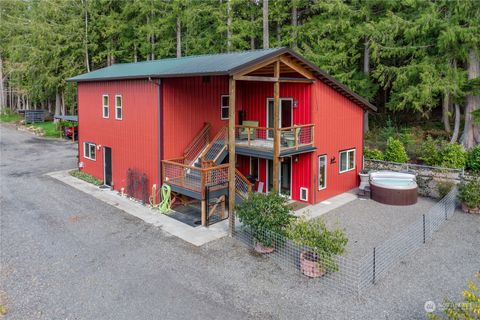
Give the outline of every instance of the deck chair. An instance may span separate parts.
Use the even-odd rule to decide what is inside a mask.
[[[242,140],[247,140],[248,138],[248,130],[250,130],[250,138],[251,140],[255,140],[256,136],[256,129],[250,128],[251,129],[245,128],[241,128],[239,131],[239,139]],[[243,126],[258,127],[258,121],[243,121],[242,124]]]

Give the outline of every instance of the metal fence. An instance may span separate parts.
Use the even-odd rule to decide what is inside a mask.
[[[387,276],[389,271],[404,258],[415,251],[431,239],[434,232],[438,230],[440,226],[454,215],[456,207],[457,189],[454,188],[441,200],[410,225],[372,249],[371,252],[360,258],[339,255],[335,256],[319,257],[319,261],[324,261],[319,265],[325,274],[313,280],[319,284],[342,292],[359,293],[370,287],[383,278]],[[301,246],[282,236],[266,230],[260,230],[242,226],[235,233],[236,238],[251,248],[263,249],[255,239],[265,239],[275,245],[274,251],[266,255],[281,266],[291,271],[305,273],[305,267],[300,258],[302,253],[315,251],[310,247]]]

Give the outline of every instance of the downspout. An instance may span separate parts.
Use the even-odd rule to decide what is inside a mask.
[[[158,95],[157,102],[158,111],[157,124],[157,139],[158,155],[157,153],[158,159],[158,172],[157,176],[158,186],[158,190],[161,186],[162,182],[162,171],[163,149],[163,137],[162,133],[163,125],[162,120],[163,122],[163,107],[162,98],[163,88],[161,78],[156,82],[149,77],[148,80],[153,83],[157,86],[157,91]]]

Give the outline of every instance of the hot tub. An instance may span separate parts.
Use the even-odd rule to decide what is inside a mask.
[[[402,173],[390,171],[379,171],[370,173],[370,180],[371,198],[378,202],[391,205],[411,205],[417,203],[418,188],[415,175],[407,173]]]

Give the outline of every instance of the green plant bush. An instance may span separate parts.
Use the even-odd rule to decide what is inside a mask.
[[[467,154],[464,149],[463,146],[457,143],[452,143],[443,143],[439,152],[440,161],[439,165],[442,167],[451,168],[464,168],[466,164]]]
[[[466,205],[471,208],[476,208],[480,207],[480,177],[477,177],[472,180],[464,183],[460,185],[459,190],[459,197],[460,201]]]
[[[364,155],[365,159],[380,160],[384,160],[384,155],[382,151],[378,149],[373,149],[365,148],[364,151]]]
[[[293,241],[296,245],[309,247],[309,249],[318,259],[318,263],[328,271],[336,271],[338,267],[333,258],[334,256],[345,252],[345,247],[348,241],[344,230],[340,229],[329,230],[322,219],[314,219],[309,221],[305,217],[301,217],[292,221],[287,229],[287,237]]]
[[[98,179],[91,175],[81,171],[77,170],[72,170],[69,174],[77,178],[92,184],[99,186],[103,184],[103,181]]]
[[[471,170],[476,172],[480,172],[480,145],[477,145],[469,151],[467,157],[467,162],[466,167]]]
[[[441,162],[439,150],[438,146],[434,139],[429,135],[425,140],[420,147],[419,152],[419,159],[423,161],[426,165],[435,166],[436,166]]]
[[[407,162],[408,160],[409,159],[404,146],[402,142],[399,140],[392,137],[390,137],[387,142],[387,146],[384,154],[385,160],[394,162],[403,163]]]
[[[251,227],[255,239],[264,245],[271,247],[275,245],[275,241],[278,240],[277,235],[285,237],[286,229],[293,217],[291,214],[291,208],[288,206],[286,198],[276,193],[263,194],[261,193],[251,193],[249,197],[236,207],[237,216],[244,225]]]
[[[444,198],[452,189],[456,184],[452,181],[448,180],[439,180],[441,181],[437,181],[437,185],[436,185],[438,193],[440,198]]]

